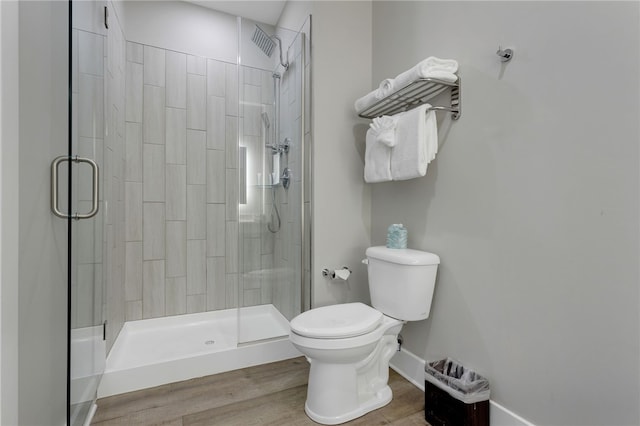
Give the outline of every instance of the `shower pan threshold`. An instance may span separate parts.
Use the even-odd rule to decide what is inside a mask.
[[[199,313],[126,322],[115,342],[107,358],[105,371],[98,389],[98,398],[129,392],[266,363],[292,358],[301,355],[288,340],[289,323],[273,305],[256,306]]]

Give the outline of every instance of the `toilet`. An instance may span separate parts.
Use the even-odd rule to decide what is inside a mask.
[[[441,259],[435,254],[411,249],[394,249],[378,246],[367,248],[364,262],[367,266],[372,307],[359,303],[348,303],[315,308],[296,316],[290,323],[290,340],[297,349],[306,356],[310,366],[305,413],[316,422],[330,425],[344,423],[388,404],[392,399],[392,392],[388,385],[388,375],[389,361],[398,349],[398,335],[405,322],[423,320],[429,317],[437,269]]]

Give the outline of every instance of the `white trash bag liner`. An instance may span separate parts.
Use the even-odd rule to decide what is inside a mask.
[[[453,397],[467,404],[488,400],[490,396],[489,380],[475,372],[464,367],[459,363],[449,358],[446,359],[432,362],[428,362],[425,367],[425,376],[426,380],[446,392]]]

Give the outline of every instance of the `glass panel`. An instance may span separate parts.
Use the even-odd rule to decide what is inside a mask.
[[[240,261],[239,300],[239,342],[243,343],[289,335],[288,321],[303,310],[303,251],[302,247],[304,160],[304,97],[305,45],[304,33],[277,28],[243,19],[241,26],[240,114],[239,145],[244,155],[238,169],[247,174],[238,180],[247,184],[241,191],[246,193],[245,203],[239,205],[239,257]]]
[[[70,298],[70,366],[69,425],[82,425],[90,411],[96,398],[98,384],[105,367],[105,343],[103,339],[103,236],[104,206],[100,205],[99,213],[91,219],[71,220]],[[80,1],[71,3],[71,115],[71,145],[69,155],[92,159],[103,170],[105,78],[107,53],[105,48],[107,33],[103,23],[104,3],[95,1]],[[71,199],[72,213],[88,213],[91,209],[93,196],[92,185],[93,178],[91,168],[84,163],[73,163],[72,168]],[[99,181],[99,195],[103,194],[101,181]]]

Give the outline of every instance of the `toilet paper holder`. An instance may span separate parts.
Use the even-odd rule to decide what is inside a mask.
[[[352,273],[351,269],[345,266],[340,269],[334,270],[330,270],[327,268],[322,269],[322,276],[327,277],[332,280],[342,280],[346,281],[351,273]],[[345,273],[346,270],[346,275]]]

